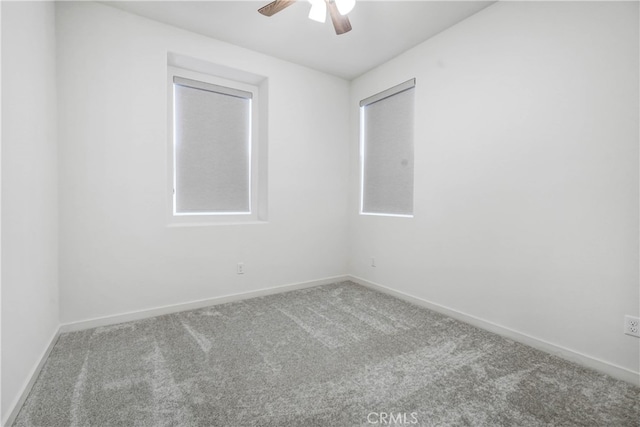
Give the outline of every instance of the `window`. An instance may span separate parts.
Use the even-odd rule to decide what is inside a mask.
[[[228,222],[258,220],[258,187],[257,132],[258,122],[257,118],[259,89],[255,86],[204,74],[170,67],[169,72],[171,119],[171,212],[172,222]]]
[[[413,179],[414,173],[413,164],[414,146],[413,142],[414,124],[414,106],[415,78],[365,99],[360,102],[361,156],[361,214],[413,217]]]

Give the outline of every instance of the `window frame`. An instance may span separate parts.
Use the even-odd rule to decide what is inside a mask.
[[[255,85],[213,75],[168,65],[167,70],[168,148],[167,152],[168,158],[167,164],[168,168],[167,191],[168,196],[167,216],[169,225],[210,225],[261,222],[259,211],[259,182],[260,176],[259,169],[260,121],[260,88]],[[194,212],[182,213],[176,212],[176,154],[174,77],[182,78],[251,93],[252,97],[250,101],[250,127],[249,172],[250,176],[249,197],[250,211],[246,213],[230,212]]]

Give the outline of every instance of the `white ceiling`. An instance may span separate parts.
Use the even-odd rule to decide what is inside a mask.
[[[310,5],[306,0],[301,0],[271,17],[262,16],[256,10],[270,1],[110,1],[102,3],[142,16],[315,69],[350,80],[381,64],[490,5],[493,1],[358,1],[354,9],[349,15],[353,31],[339,36],[335,34],[330,18],[323,24],[307,19]]]

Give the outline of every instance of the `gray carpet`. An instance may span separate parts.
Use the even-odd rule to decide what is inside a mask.
[[[533,349],[350,282],[344,282],[132,322],[65,334],[59,339],[14,424],[20,426],[366,426],[379,425],[474,426],[640,426],[640,389]]]

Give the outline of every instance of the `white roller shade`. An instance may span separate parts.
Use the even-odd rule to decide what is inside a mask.
[[[362,200],[361,207],[362,213],[413,216],[414,148],[414,104],[415,80],[411,80],[400,85],[361,101],[362,163]]]
[[[174,77],[174,97],[175,203],[174,208],[176,214],[219,213],[251,213],[251,93],[238,90],[182,78]]]

